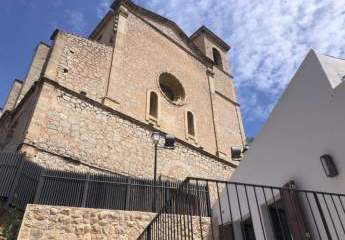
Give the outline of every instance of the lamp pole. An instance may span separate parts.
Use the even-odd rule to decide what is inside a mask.
[[[153,190],[153,204],[152,208],[153,212],[156,212],[157,209],[156,202],[157,174],[157,169],[158,147],[159,141],[160,143],[161,136],[160,132],[156,131],[157,132],[153,132],[151,136],[153,144],[154,144],[154,171]],[[164,137],[165,141],[164,148],[170,149],[174,149],[175,143],[175,137],[172,135],[167,135]]]
[[[154,181],[153,186],[154,190],[153,203],[153,212],[157,211],[156,210],[156,190],[157,174],[157,160],[158,146],[158,142],[154,144],[154,153],[155,151],[154,155],[155,153],[154,160]]]
[[[151,136],[153,144],[154,144],[154,172],[153,189],[153,200],[152,205],[153,203],[152,210],[154,213],[156,210],[156,193],[157,175],[157,161],[158,145],[161,137],[160,132],[153,132]]]

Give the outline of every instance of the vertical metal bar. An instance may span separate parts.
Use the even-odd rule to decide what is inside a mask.
[[[211,205],[211,201],[209,193],[210,191],[209,185],[209,181],[206,181],[207,195],[208,200],[207,201],[207,209],[208,215],[210,218],[211,230],[212,236],[212,240],[215,240],[215,235],[213,227],[213,219]]]
[[[282,223],[280,217],[280,215],[278,209],[277,203],[274,195],[273,189],[271,186],[270,188],[272,195],[276,211],[276,215],[277,214],[280,227],[281,231],[283,234],[283,236],[284,240],[286,239],[284,228],[283,229]]]
[[[247,185],[244,185],[245,192],[247,203],[248,209],[249,211],[249,215],[252,222],[252,217],[250,205],[248,195],[247,189]]]
[[[263,225],[262,216],[261,209],[260,209],[257,196],[256,187],[254,186],[253,188],[255,199],[258,212],[259,217],[262,230],[263,236],[264,234],[264,238],[265,240],[267,239],[266,234],[266,233],[265,229]]]
[[[323,223],[324,228],[327,236],[328,240],[332,240],[332,239],[327,222],[324,215],[321,205],[318,198],[317,194],[314,192],[313,194],[316,204],[318,208],[321,219]]]
[[[185,210],[185,206],[184,191],[184,183],[182,183],[181,196],[181,214],[184,214],[182,215],[183,219],[183,223],[184,229],[183,227],[184,234],[185,239],[187,235],[186,229],[186,225],[185,216],[186,215]]]
[[[198,205],[198,212],[199,218],[200,232],[201,240],[203,240],[203,230],[202,219],[201,214],[200,199],[199,187],[198,180],[196,180],[196,189],[197,193]]]
[[[227,198],[228,202],[230,217],[231,227],[231,231],[233,239],[235,240],[234,226],[233,217],[231,206],[230,194],[229,193],[228,183],[225,184],[226,188]]]
[[[336,206],[334,199],[332,195],[328,195],[330,196],[335,210],[337,215],[343,231],[345,235],[345,231],[344,226],[341,219],[339,214],[338,209]]]
[[[89,188],[90,177],[90,173],[87,173],[85,181],[83,194],[81,207],[85,208],[86,206],[87,199]]]
[[[193,218],[192,214],[193,216],[192,203],[193,199],[191,194],[190,192],[190,188],[192,187],[189,181],[187,183],[187,195],[188,201],[187,199],[188,209],[188,213],[190,217],[188,218],[190,218],[191,232],[191,238],[192,240],[194,239],[193,222]]]
[[[344,213],[345,215],[345,209],[342,201],[341,196],[338,195],[338,198]]]
[[[176,202],[176,200],[174,196],[169,196],[166,195],[168,200],[168,196],[171,199],[170,202],[170,211],[168,211],[173,219],[173,229],[174,227],[173,235],[173,239],[177,239],[176,238],[178,235],[177,229],[178,229],[177,225],[178,223],[178,219],[176,214],[176,210],[174,210],[175,205],[174,204],[174,198]],[[169,187],[170,187],[173,187],[171,182],[169,185]],[[170,188],[169,188],[169,189],[170,192]],[[166,191],[167,192],[168,194],[168,191]]]
[[[238,186],[239,185],[235,184],[235,188],[236,192],[237,200],[239,208],[240,218],[241,222],[240,223],[241,231],[243,239],[247,239],[246,238],[243,227],[243,219],[241,207],[239,196],[238,190]]]
[[[124,210],[129,210],[129,199],[131,184],[130,186],[131,182],[131,180],[132,179],[128,178],[124,181],[126,181],[125,198],[124,205]]]
[[[224,228],[223,216],[221,202],[219,191],[218,181],[217,183],[216,181],[216,186],[218,201],[219,210],[219,214],[221,222],[221,228],[219,230],[219,238],[222,239],[223,239],[223,226]]]
[[[336,227],[331,213],[327,202],[323,193],[321,194],[324,200],[326,207],[332,223],[334,229],[337,237],[337,239],[339,239],[339,235]]]
[[[41,172],[37,188],[34,199],[34,203],[37,204],[41,202],[39,202],[40,200],[41,194],[44,184],[45,180],[45,176],[46,170],[47,169],[41,168]]]
[[[321,235],[319,230],[318,225],[316,221],[315,215],[310,203],[309,196],[308,198],[308,194],[306,191],[305,194],[309,208],[313,219],[314,224],[315,224],[318,235],[320,240],[322,240]]]
[[[151,240],[151,226],[150,224],[146,230],[147,230],[147,236],[146,234],[147,240]]]
[[[184,235],[183,236],[184,231],[182,221],[182,215],[183,213],[181,208],[182,200],[181,189],[182,188],[178,187],[177,192],[177,200],[176,202],[179,216],[180,226],[180,235],[182,240]]]
[[[11,189],[6,203],[5,204],[4,208],[6,209],[9,208],[9,207],[13,200],[15,193],[16,189],[18,185],[21,174],[22,173],[25,161],[26,161],[24,156],[22,155],[20,155],[19,161],[20,161],[18,169],[11,187],[10,189]]]
[[[186,187],[184,194],[184,217],[186,218],[187,230],[187,234],[189,240],[190,238],[190,227],[188,211],[188,186],[186,182],[185,184],[185,189]]]

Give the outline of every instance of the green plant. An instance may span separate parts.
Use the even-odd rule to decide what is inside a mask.
[[[20,226],[23,215],[23,212],[17,209],[13,208],[7,209],[8,210],[2,209],[0,208],[1,213],[2,213],[0,217],[0,240],[4,239],[9,240],[16,239],[17,234]]]

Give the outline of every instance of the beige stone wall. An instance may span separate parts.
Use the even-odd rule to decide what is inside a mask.
[[[23,143],[27,128],[29,124],[35,104],[39,95],[39,89],[38,88],[30,90],[31,92],[19,106],[15,110],[15,111],[10,114],[6,117],[0,121],[0,151],[12,152],[16,151],[19,145]]]
[[[51,206],[33,205],[28,205],[26,209],[22,225],[18,237],[19,240],[29,240],[33,239],[37,240],[41,239],[72,240],[81,239],[85,240],[100,239],[108,239],[127,240],[136,239],[153,218],[155,214],[143,212],[132,212],[111,210],[89,209]]]
[[[15,107],[17,99],[20,93],[22,86],[22,82],[18,80],[14,80],[13,84],[12,85],[11,89],[4,105],[3,111],[11,111]]]
[[[214,74],[210,81],[213,81],[214,87],[214,92],[212,95],[214,114],[215,124],[217,132],[217,138],[218,148],[221,153],[221,155],[225,154],[227,159],[231,154],[231,146],[237,146],[239,147],[245,145],[245,137],[244,132],[242,126],[242,121],[239,106],[236,99],[235,90],[232,82],[228,75],[221,71],[217,67],[212,70]]]
[[[216,93],[213,98],[214,100],[214,105],[215,121],[217,129],[218,143],[219,148],[221,152],[226,154],[227,156],[231,156],[231,146],[242,146],[245,140],[242,134],[242,130],[239,124],[238,125],[239,119],[239,113],[237,110],[236,105],[231,102],[226,98]]]
[[[23,86],[17,101],[17,105],[18,105],[25,95],[28,92],[35,82],[39,80],[46,61],[48,57],[50,49],[51,48],[47,45],[43,43],[39,43],[35,51],[35,53],[33,57],[32,62],[29,69],[25,79],[23,83]]]
[[[95,239],[100,240],[114,239],[119,240],[136,240],[156,214],[144,212],[135,212],[115,210],[107,210],[65,207],[34,205],[28,205],[26,209],[24,217],[18,237],[18,240],[44,239],[59,240],[91,240]],[[195,217],[193,219],[194,224],[193,235],[194,239],[201,239],[200,230],[199,218]],[[203,238],[210,234],[210,222],[208,218],[202,218]]]
[[[192,54],[196,54],[195,53],[188,44],[184,41],[183,41],[181,37],[175,28],[169,23],[161,23],[163,22],[158,20],[143,14],[140,15],[140,17],[145,20],[167,36],[180,45]]]
[[[52,80],[56,81],[63,86],[79,93],[83,91],[91,99],[101,102],[105,95],[110,68],[112,51],[112,47],[107,46],[84,38],[69,34],[60,31],[55,38],[53,48],[44,76]]]
[[[203,35],[199,35],[199,36],[194,38],[193,41],[196,46],[201,50],[201,52],[205,54],[206,53],[205,46],[205,39]]]
[[[129,175],[141,177],[152,177],[154,153],[151,138],[152,129],[120,115],[115,112],[108,111],[75,95],[69,94],[47,82],[43,88],[24,142],[37,148],[59,156],[73,159],[85,164]],[[178,179],[183,179],[188,176],[228,179],[233,171],[232,167],[217,160],[206,153],[179,142],[174,150],[159,149],[158,158],[158,173],[163,176]],[[53,167],[65,168],[64,164],[52,155],[52,161],[48,158],[43,161],[50,166],[54,163],[61,164]],[[35,159],[44,160],[37,156]]]
[[[217,68],[215,67],[213,70],[214,74],[214,78],[215,90],[216,91],[227,98],[235,102],[237,102],[235,91],[235,89],[231,78],[223,72]],[[231,107],[231,103],[227,104],[224,106]]]
[[[107,42],[111,35],[116,33],[115,38],[115,48],[60,31],[55,36],[53,47],[44,76],[78,93],[85,92],[87,97],[102,103],[120,112],[130,116],[146,124],[152,124],[147,116],[147,92],[152,90],[158,93],[159,103],[158,123],[154,126],[165,132],[172,134],[181,139],[214,155],[225,150],[217,148],[215,128],[213,127],[214,119],[210,94],[210,87],[205,64],[192,55],[192,50],[169,23],[163,23],[142,13],[134,13],[121,7],[120,11],[105,21],[102,30],[92,38],[96,39],[101,33]],[[186,93],[185,105],[177,106],[168,101],[162,93],[158,83],[159,75],[165,72],[173,74],[182,84]],[[214,88],[233,101],[235,97],[234,90],[230,77],[215,68],[215,75]],[[187,125],[185,116],[187,111],[193,112],[196,124],[196,138],[189,138],[186,132]],[[228,119],[222,118],[226,121],[216,121],[217,126],[220,130],[229,127],[227,123],[231,121],[233,125],[238,124],[235,129],[227,130],[236,133],[240,123],[233,118]],[[225,149],[231,149],[231,143],[236,142],[240,135],[235,135],[235,139],[224,138],[219,141],[226,143]],[[222,108],[235,108],[231,103],[223,102]],[[219,156],[231,162],[231,155],[219,155]],[[218,138],[224,135],[218,134]],[[169,37],[164,36],[161,32]]]
[[[197,121],[197,127],[196,132],[198,141],[196,145],[202,147],[212,154],[216,154],[216,148],[213,128],[208,127],[212,125],[212,118],[210,97],[205,65],[194,58],[185,51],[134,15],[130,13],[127,18],[121,17],[117,39],[116,48],[119,48],[114,56],[114,60],[109,91],[109,97],[119,103],[116,109],[141,121],[146,122],[146,96],[147,90],[154,90],[159,93],[160,103],[159,126],[162,130],[173,134],[179,138],[187,140],[185,133],[185,113],[186,109],[191,110],[194,114]],[[184,87],[186,94],[186,104],[183,106],[176,106],[167,101],[160,93],[160,89],[158,85],[158,80],[160,73],[168,72],[176,76]],[[192,144],[196,143],[192,140],[188,140]],[[120,40],[121,46],[118,45]]]

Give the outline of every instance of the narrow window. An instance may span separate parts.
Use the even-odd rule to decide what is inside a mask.
[[[221,56],[219,51],[215,48],[213,48],[213,56],[215,64],[222,69],[223,69],[223,65]]]
[[[149,107],[149,115],[155,118],[156,120],[158,117],[158,97],[156,93],[154,92],[150,92]]]
[[[194,137],[195,135],[195,129],[194,118],[193,114],[189,111],[187,113],[187,119],[188,135],[189,135]]]

